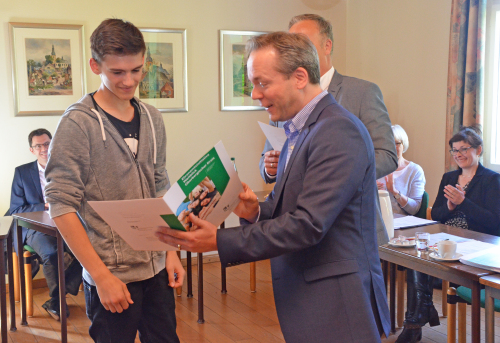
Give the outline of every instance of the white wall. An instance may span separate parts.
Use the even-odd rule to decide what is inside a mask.
[[[451,0],[349,0],[347,8],[347,37],[346,74],[375,82],[381,89],[393,124],[400,124],[408,133],[410,146],[404,157],[422,166],[427,180],[426,189],[430,196],[430,204],[434,202],[444,169],[447,80],[448,54],[451,7]]]
[[[15,166],[34,160],[28,149],[27,136],[32,129],[43,127],[54,133],[59,117],[14,117],[8,22],[22,22],[84,24],[87,58],[91,57],[88,40],[92,32],[103,19],[110,17],[125,18],[139,27],[187,28],[188,84],[189,112],[165,114],[164,119],[167,132],[167,169],[172,181],[176,181],[195,160],[221,139],[224,143],[230,155],[235,157],[240,177],[255,190],[262,190],[266,187],[259,176],[258,163],[265,139],[257,124],[257,120],[267,122],[268,116],[264,111],[232,112],[220,112],[219,107],[219,62],[218,29],[265,31],[286,30],[289,19],[295,15],[303,13],[317,13],[332,21],[336,37],[334,59],[341,68],[345,68],[345,36],[346,2],[337,0],[325,5],[323,0],[256,0],[252,1],[234,0],[192,1],[152,0],[146,2],[132,1],[89,0],[85,1],[68,0],[58,5],[41,5],[39,1],[28,0],[16,1],[0,0],[0,99],[3,109],[0,113],[0,120],[2,132],[3,159],[0,167],[0,214],[4,213],[9,207],[11,184]],[[87,68],[87,87],[89,92],[97,89],[101,81]]]

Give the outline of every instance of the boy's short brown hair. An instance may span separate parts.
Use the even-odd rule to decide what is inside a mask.
[[[106,19],[95,29],[90,38],[92,57],[99,63],[101,63],[107,55],[116,55],[120,56],[129,55],[134,55],[141,53],[144,55],[146,48],[143,36],[139,29],[130,22],[119,19]]]

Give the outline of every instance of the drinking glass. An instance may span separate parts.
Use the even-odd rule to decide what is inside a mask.
[[[426,251],[428,248],[430,240],[430,234],[425,232],[418,232],[415,234],[416,242],[416,246],[419,251]]]

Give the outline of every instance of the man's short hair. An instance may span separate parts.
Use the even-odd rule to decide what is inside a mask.
[[[285,32],[275,32],[251,38],[247,43],[246,48],[247,57],[254,51],[266,48],[273,48],[278,54],[276,70],[288,78],[294,73],[297,68],[302,67],[307,71],[310,84],[319,84],[320,80],[320,74],[318,54],[314,45],[305,35]]]
[[[324,39],[330,39],[332,42],[332,48],[330,52],[331,56],[333,53],[333,46],[334,40],[332,26],[330,22],[324,18],[318,15],[314,14],[304,14],[295,16],[290,20],[289,25],[289,29],[294,25],[299,22],[306,20],[315,21],[318,26],[320,32]]]
[[[32,147],[32,141],[33,137],[37,136],[41,136],[45,134],[51,139],[52,139],[52,137],[51,133],[47,130],[43,128],[41,128],[39,129],[34,130],[29,134],[28,138],[29,146]]]
[[[140,53],[144,55],[146,48],[143,36],[140,30],[130,22],[119,19],[106,19],[95,29],[90,38],[92,57],[99,63],[101,63],[107,55],[116,55],[118,56],[133,55]]]

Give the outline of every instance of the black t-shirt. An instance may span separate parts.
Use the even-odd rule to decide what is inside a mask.
[[[123,121],[117,118],[103,110],[96,102],[93,96],[96,93],[91,93],[92,99],[96,108],[100,108],[102,110],[113,125],[118,131],[121,135],[129,147],[135,159],[137,156],[137,151],[139,139],[140,123],[138,105],[134,98],[129,101],[134,107],[134,116],[131,122],[127,122]]]

